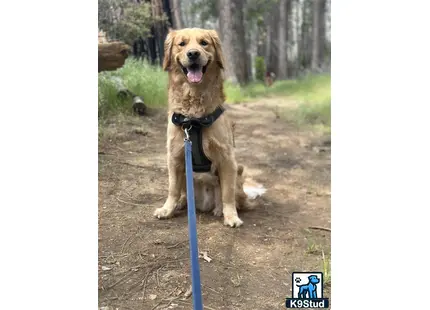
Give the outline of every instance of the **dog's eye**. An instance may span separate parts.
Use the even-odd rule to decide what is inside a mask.
[[[200,44],[203,46],[207,46],[208,44],[208,42],[204,40],[202,40]]]
[[[179,43],[179,46],[185,46],[186,45],[184,41],[183,41]]]

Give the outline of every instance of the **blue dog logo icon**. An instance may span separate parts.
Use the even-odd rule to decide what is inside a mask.
[[[286,297],[286,308],[317,309],[324,309],[329,308],[329,302],[328,298],[324,298],[323,285],[324,285],[323,276],[323,272],[292,272],[292,297]]]
[[[308,283],[302,285],[296,284],[298,288],[299,286],[298,298],[318,298],[317,293],[317,284],[320,283],[320,279],[315,275],[310,275],[308,278]],[[296,281],[299,282],[301,281]]]

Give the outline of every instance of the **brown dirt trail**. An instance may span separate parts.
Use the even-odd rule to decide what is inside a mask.
[[[327,257],[330,252],[330,232],[310,229],[310,226],[330,227],[330,139],[317,131],[301,129],[278,118],[271,108],[282,99],[268,99],[253,103],[229,106],[229,111],[236,119],[236,151],[237,161],[245,166],[247,175],[267,188],[259,209],[239,214],[245,225],[234,229],[223,226],[221,219],[209,214],[197,214],[199,246],[200,251],[206,251],[212,262],[200,261],[203,298],[205,309],[225,309],[229,310],[250,309],[260,310],[285,309],[285,297],[291,296],[291,271],[322,271],[322,251]],[[159,220],[153,217],[154,208],[161,207],[167,197],[166,136],[166,113],[160,111],[149,117],[140,118],[131,116],[114,119],[104,128],[99,144],[99,306],[108,309],[158,310],[165,309],[192,309],[192,300],[183,296],[190,285],[187,217],[184,213],[167,220]],[[330,297],[330,287],[326,285],[324,297]]]

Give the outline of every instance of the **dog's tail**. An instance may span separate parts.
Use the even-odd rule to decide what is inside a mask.
[[[238,175],[241,175],[244,180],[242,187],[241,199],[238,202],[238,207],[242,210],[252,210],[260,206],[261,202],[259,198],[266,192],[266,190],[263,185],[259,184],[255,182],[250,178],[246,178],[246,179],[242,176],[243,172],[244,168],[240,164],[238,171]]]
[[[249,199],[253,200],[263,195],[267,190],[262,184],[257,183],[252,180],[248,178],[249,179],[246,179],[243,185],[243,189]]]

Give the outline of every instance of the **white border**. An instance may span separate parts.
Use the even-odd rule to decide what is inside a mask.
[[[1,309],[97,309],[97,205],[98,201],[97,168],[97,1],[79,1],[65,2],[51,1],[7,1],[0,4],[0,28],[2,44],[0,55],[2,81],[0,123],[0,206],[1,210],[0,221],[1,250],[0,259]]]
[[[331,304],[333,310],[376,309],[424,309],[426,302],[426,294],[419,294],[412,290],[410,272],[421,274],[424,279],[428,279],[430,274],[428,267],[430,260],[428,248],[430,196],[429,191],[430,130],[429,95],[429,51],[427,33],[429,28],[427,2],[411,1],[407,3],[399,1],[332,1],[332,206],[332,295]]]

